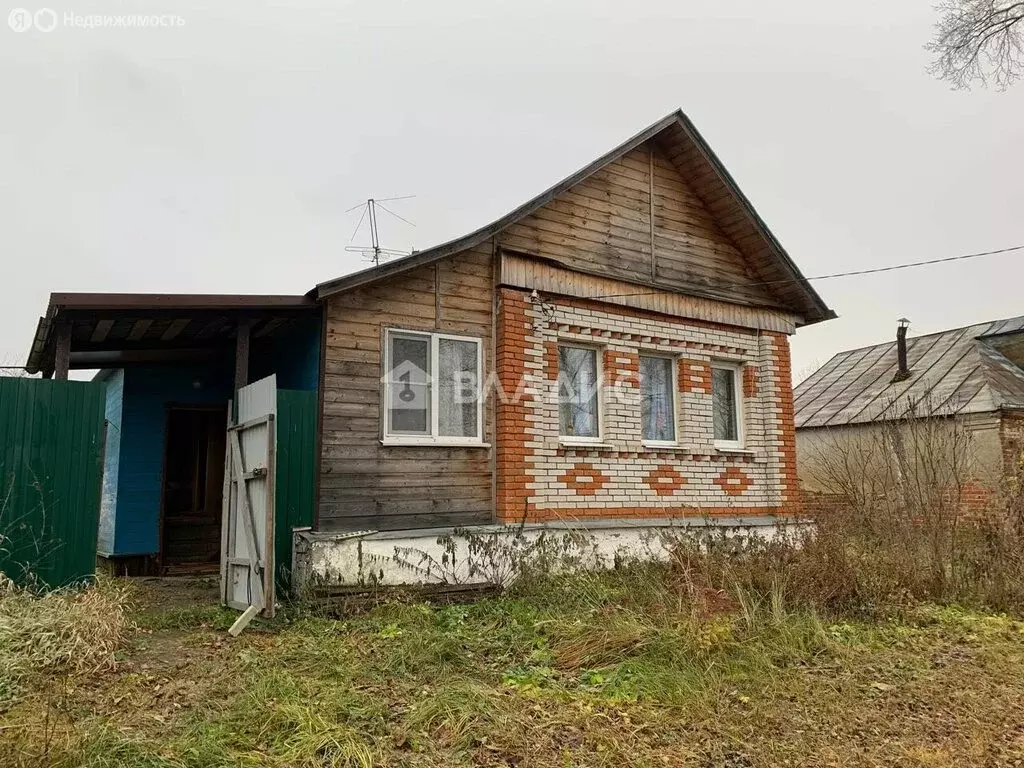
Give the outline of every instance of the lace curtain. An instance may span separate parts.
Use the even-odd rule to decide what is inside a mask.
[[[442,338],[438,341],[439,395],[438,402],[439,436],[476,437],[478,433],[477,343]]]
[[[643,440],[672,442],[675,438],[671,360],[667,358],[649,357],[640,357],[640,370],[642,421]]]

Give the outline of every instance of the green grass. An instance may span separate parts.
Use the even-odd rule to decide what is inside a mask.
[[[664,571],[653,568],[551,581],[471,605],[388,603],[347,619],[292,618],[230,640],[222,629],[235,614],[213,607],[138,606],[137,625],[116,669],[87,677],[45,678],[0,721],[0,764],[7,766],[133,766],[175,768],[218,766],[616,766],[920,765],[925,766],[1011,765],[1024,757],[1024,624],[1010,616],[931,604],[905,607],[877,620],[829,620],[789,606],[780,590],[759,596],[739,593],[728,607],[703,614],[679,594]]]

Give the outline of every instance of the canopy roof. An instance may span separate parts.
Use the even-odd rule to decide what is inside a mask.
[[[39,319],[26,366],[28,373],[53,372],[56,353],[56,330],[58,326],[68,326],[70,335],[70,368],[122,367],[131,363],[179,362],[207,357],[211,351],[230,346],[236,335],[239,321],[249,323],[251,338],[270,337],[283,331],[296,319],[316,309],[316,302],[307,296],[268,295],[150,294],[54,293],[50,297],[45,315]]]

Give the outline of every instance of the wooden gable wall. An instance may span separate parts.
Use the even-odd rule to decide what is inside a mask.
[[[493,355],[493,272],[490,242],[482,246],[407,273],[333,296],[327,300],[319,516],[321,530],[392,529],[488,523],[492,521],[492,448],[382,446],[382,342],[385,328],[456,333],[483,339],[484,377],[490,372]],[[492,404],[485,406],[484,441],[493,442],[494,421]]]
[[[682,176],[653,139],[604,167],[525,218],[503,230],[497,241],[508,248],[548,258],[590,273],[702,295],[753,306],[779,307],[783,306],[748,265],[742,253],[724,233],[694,187]]]

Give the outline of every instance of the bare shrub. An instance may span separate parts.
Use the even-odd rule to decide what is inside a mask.
[[[983,464],[975,437],[966,421],[921,401],[891,402],[882,413],[901,416],[817,435],[806,463],[809,483],[838,503],[816,515],[817,532],[813,539],[802,543],[807,552],[793,556],[803,563],[810,555],[820,558],[837,593],[847,595],[846,601],[877,604],[905,598],[967,601],[997,608],[1024,608],[1024,527],[1018,524],[1013,494],[999,494],[1000,471]],[[981,508],[976,497],[977,487],[991,488],[989,504]]]
[[[413,547],[396,547],[391,559],[428,582],[444,584],[464,584],[482,581],[501,587],[534,575],[545,575],[595,567],[601,561],[592,538],[586,531],[535,531],[520,525],[508,532],[480,532],[469,529],[457,529],[450,535],[439,537],[436,542],[442,550],[437,554]]]

